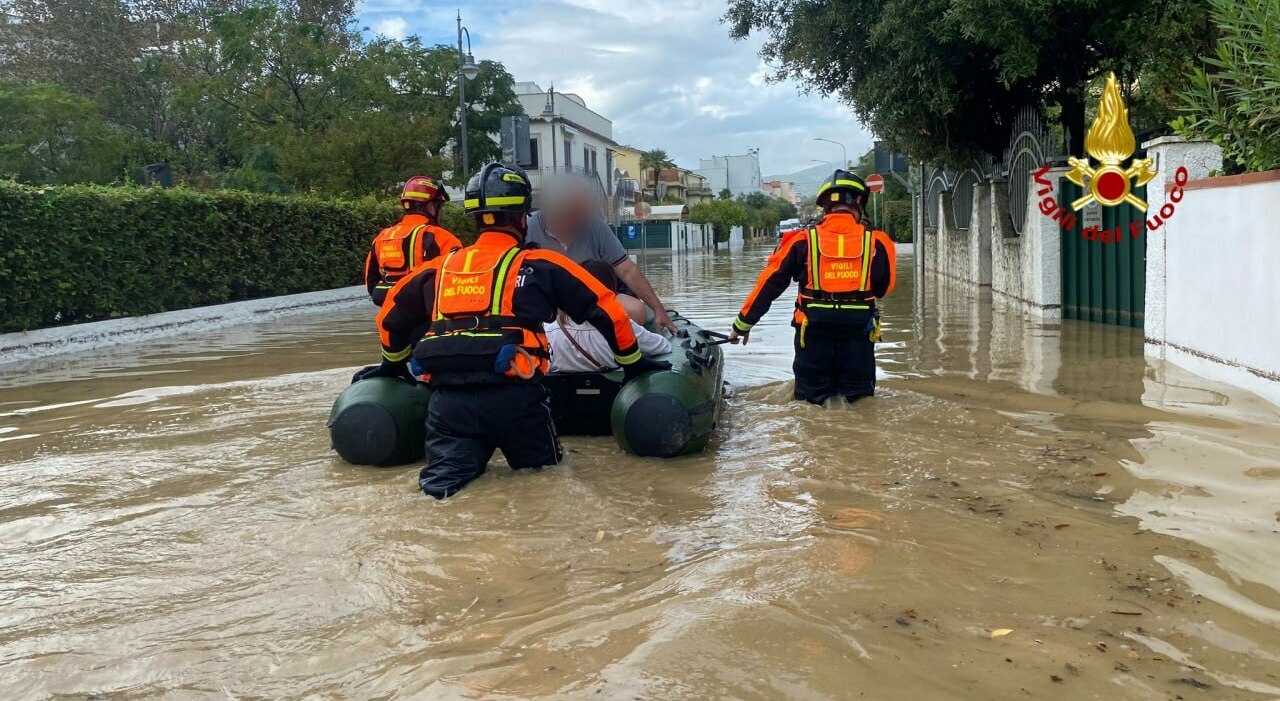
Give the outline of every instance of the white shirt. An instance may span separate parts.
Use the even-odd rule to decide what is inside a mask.
[[[584,358],[566,338],[564,332],[556,322],[543,325],[551,352],[550,373],[599,372],[601,363],[612,369],[619,367],[612,350],[602,334],[589,324],[580,324],[566,319],[565,328],[576,343],[589,353],[592,359]],[[640,351],[646,356],[669,353],[672,345],[665,337],[649,331],[632,320],[632,330],[637,339]]]

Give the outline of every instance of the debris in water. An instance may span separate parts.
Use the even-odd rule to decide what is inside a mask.
[[[1064,523],[1060,524],[1058,524],[1054,526],[1055,530],[1061,530],[1066,528],[1070,526],[1070,524]]]
[[[1003,628],[993,630],[990,634],[990,638],[993,639],[1009,635],[1014,631],[1011,629]]]
[[[605,537],[605,531],[601,530],[598,530],[594,540],[594,542],[599,543],[603,541]]]
[[[1057,683],[1061,683],[1065,680],[1058,675],[1054,674],[1050,676],[1051,681]]]
[[[1179,683],[1189,685],[1199,690],[1206,690],[1212,687],[1208,684],[1191,677],[1187,677],[1185,678],[1177,678],[1172,680],[1173,683]]]
[[[1110,613],[1118,615],[1137,616],[1143,615],[1142,612],[1129,611],[1117,610],[1111,610]]]
[[[903,617],[899,617],[894,620],[899,626],[906,627],[910,627],[911,624],[910,621]]]

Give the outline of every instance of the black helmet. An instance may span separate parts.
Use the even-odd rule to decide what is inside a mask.
[[[483,167],[480,172],[473,176],[467,184],[464,193],[464,209],[467,214],[500,213],[524,214],[531,211],[532,191],[529,181],[524,171],[495,162],[491,162]]]
[[[837,169],[819,188],[816,200],[816,204],[825,209],[837,204],[854,204],[861,208],[865,206],[869,190],[864,180],[855,174],[842,169]]]

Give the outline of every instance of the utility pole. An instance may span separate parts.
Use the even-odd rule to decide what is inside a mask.
[[[552,174],[556,173],[558,169],[558,157],[555,139],[556,126],[555,117],[554,90],[554,83],[552,83],[548,93],[548,101],[544,110],[544,115],[548,117],[551,130],[551,148],[553,161]]]
[[[457,83],[459,95],[460,125],[460,170],[464,184],[469,171],[467,133],[467,114],[465,92],[465,82],[476,77],[479,71],[470,49],[471,42],[468,29],[462,25],[459,9],[457,16],[457,40],[458,60]],[[467,41],[467,52],[463,53],[463,37],[465,33]]]

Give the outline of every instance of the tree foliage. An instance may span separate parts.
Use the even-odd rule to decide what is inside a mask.
[[[1186,137],[1213,141],[1223,149],[1225,165],[1232,172],[1280,169],[1280,4],[1272,0],[1210,0],[1213,8],[1213,20],[1222,34],[1214,53],[1204,58],[1205,68],[1197,68],[1192,75],[1191,85],[1183,94],[1185,115],[1174,126]]]
[[[696,204],[690,207],[690,220],[696,223],[712,225],[716,241],[725,241],[729,240],[730,229],[737,226],[750,226],[753,222],[754,212],[746,206],[730,199],[717,199],[709,202]]]
[[[651,199],[656,200],[658,193],[658,186],[661,172],[666,169],[674,167],[674,162],[664,149],[656,148],[641,153],[640,160],[640,166],[643,171],[647,170],[652,176],[653,191]]]
[[[110,180],[125,171],[131,151],[129,140],[104,122],[96,105],[89,99],[77,96],[58,86],[45,84],[29,85],[0,81],[0,114],[7,116],[0,123],[0,172],[30,182],[57,183]]]
[[[1197,31],[1204,13],[1201,0],[1083,2],[1070,0],[731,0],[726,18],[735,39],[759,32],[767,36],[762,56],[779,67],[776,78],[793,78],[820,92],[841,97],[873,132],[888,140],[896,151],[934,162],[966,165],[975,157],[1000,153],[1007,143],[1009,127],[1024,105],[1056,114],[1072,136],[1072,152],[1081,151],[1085,122],[1086,91],[1092,78],[1113,69],[1132,91],[1137,86],[1155,102],[1168,103],[1169,88],[1196,49],[1212,39]]]
[[[146,162],[169,160],[180,182],[200,187],[233,187],[263,191],[358,195],[390,192],[408,175],[425,172],[459,181],[457,54],[452,46],[424,46],[417,38],[399,42],[381,36],[368,41],[355,29],[353,0],[11,0],[8,19],[0,28],[0,77],[22,86],[43,86],[81,101],[71,113],[83,124],[95,113],[104,133],[118,134],[130,147],[130,174]],[[469,153],[473,165],[500,157],[500,147],[492,138],[503,115],[521,113],[512,78],[499,63],[483,61],[477,78],[466,84]],[[121,180],[126,162],[119,158],[81,169],[80,179],[91,182]],[[40,170],[3,167],[0,174],[35,182],[68,182],[67,177],[42,176]]]

